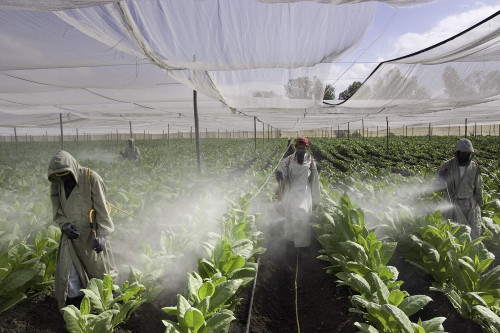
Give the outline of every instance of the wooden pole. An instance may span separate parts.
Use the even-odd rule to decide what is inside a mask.
[[[465,118],[465,138],[467,138],[467,118]],[[460,135],[460,130],[459,133]]]
[[[347,130],[348,141],[350,138],[350,122],[346,123],[348,124],[348,132]]]
[[[16,146],[16,152],[18,148],[18,143],[17,132],[16,127],[14,127],[14,134]]]
[[[60,113],[60,124],[61,140],[61,150],[64,150],[64,146],[63,133],[62,116],[62,113]]]
[[[201,166],[200,149],[200,145],[199,124],[198,114],[197,103],[197,91],[193,89],[193,102],[194,110],[195,130],[196,144],[197,164],[197,168],[198,174],[201,174]]]
[[[130,120],[129,122],[130,134],[130,138],[133,138],[132,125]]]

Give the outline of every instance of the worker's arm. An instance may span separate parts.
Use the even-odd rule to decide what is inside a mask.
[[[481,173],[479,167],[477,167],[477,170],[475,178],[474,189],[473,194],[474,198],[481,207],[484,203],[483,198],[483,191],[482,178]]]

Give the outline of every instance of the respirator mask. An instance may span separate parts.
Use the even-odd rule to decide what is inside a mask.
[[[296,151],[296,155],[298,163],[301,164],[303,163],[305,154],[306,153],[306,149],[302,148],[297,148]]]
[[[460,166],[468,166],[470,163],[472,159],[472,154],[471,152],[457,151],[456,154],[457,159],[459,167]]]

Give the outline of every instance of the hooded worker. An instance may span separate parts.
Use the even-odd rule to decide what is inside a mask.
[[[141,157],[139,149],[135,146],[133,137],[132,138],[128,139],[128,145],[124,153],[120,151],[120,154],[125,158],[131,160],[140,159]]]
[[[309,224],[309,220],[312,214],[312,211],[316,209],[320,201],[320,197],[319,178],[315,162],[312,157],[308,152],[309,144],[308,139],[304,137],[300,137],[296,139],[295,148],[295,152],[283,160],[277,173],[276,177],[283,185],[284,192],[283,201],[285,212],[285,222],[284,231],[285,239],[294,242],[295,247],[309,247],[311,240],[311,228]]]
[[[472,160],[474,152],[473,146],[470,140],[463,138],[458,141],[455,150],[454,158],[444,162],[440,167],[434,182],[434,191],[439,192],[444,191],[443,202],[447,203],[451,203],[453,207],[442,212],[443,218],[452,220],[458,223],[467,225],[471,227],[471,238],[475,239],[481,236],[481,211],[480,207],[483,203],[482,190],[482,179],[480,170],[478,164]]]
[[[118,274],[107,236],[114,231],[114,226],[109,214],[105,198],[106,190],[102,178],[95,172],[87,168],[80,166],[73,156],[65,151],[59,151],[51,160],[48,169],[48,178],[51,183],[51,198],[53,209],[53,221],[59,225],[62,232],[57,257],[55,283],[56,298],[60,309],[69,304],[77,305],[83,297],[82,288],[86,288],[88,281],[93,278],[103,279],[105,273],[115,279]]]

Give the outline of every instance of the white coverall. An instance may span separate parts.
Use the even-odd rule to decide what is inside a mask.
[[[471,161],[469,165],[460,167],[456,157],[443,163],[440,167],[434,183],[434,190],[437,192],[444,191],[443,202],[452,204],[453,208],[442,212],[444,219],[450,219],[460,224],[464,224],[471,227],[471,238],[475,239],[481,236],[481,211],[480,207],[483,203],[481,174],[478,165],[475,161]],[[457,145],[457,151],[467,151],[473,153],[472,144],[468,141],[461,139]]]
[[[310,245],[311,239],[311,228],[309,224],[309,220],[312,213],[312,207],[318,205],[320,200],[319,178],[316,166],[310,154],[306,153],[302,165],[297,162],[296,152],[282,160],[280,168],[283,174],[284,196],[283,201],[285,213],[285,218],[284,233],[285,239],[294,242],[295,247],[306,247]]]

